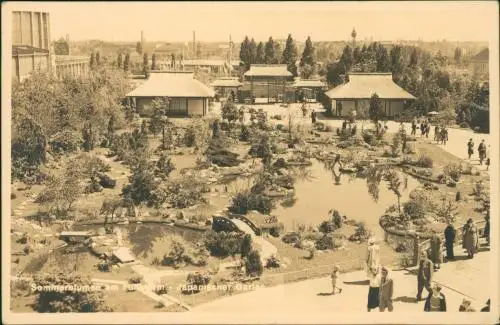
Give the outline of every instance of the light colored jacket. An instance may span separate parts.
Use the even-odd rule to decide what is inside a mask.
[[[379,295],[379,299],[381,300],[388,301],[392,300],[393,296],[394,287],[392,278],[386,277],[385,281],[381,281]]]

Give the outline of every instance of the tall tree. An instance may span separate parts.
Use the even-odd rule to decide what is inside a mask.
[[[314,54],[315,49],[314,48],[310,37],[309,36],[306,40],[305,47],[300,61],[300,65],[301,67],[306,64],[307,64],[314,67],[315,65],[315,59]]]
[[[123,68],[125,72],[128,72],[130,67],[130,55],[128,52],[125,56],[124,62],[123,64]]]
[[[377,128],[377,133],[378,131],[378,122],[384,117],[384,113],[382,109],[382,102],[377,93],[374,93],[371,97],[370,101],[369,110],[369,116],[372,121],[373,121]]]
[[[143,55],[143,66],[144,68],[148,68],[149,66],[149,61],[148,54],[146,51]]]
[[[344,70],[343,73],[346,74],[347,74],[351,68],[353,64],[353,56],[351,47],[348,44],[344,49],[341,57],[339,63],[340,61],[341,67],[342,65]]]
[[[418,55],[417,48],[414,48],[411,54],[410,59],[410,67],[417,67],[418,63]]]
[[[398,45],[397,45],[392,48],[390,53],[391,59],[391,68],[393,75],[393,77],[397,80],[399,80],[403,74],[404,64],[402,53],[402,47]]]
[[[95,69],[96,65],[96,54],[93,52],[92,52],[90,57],[90,61],[89,66],[90,64],[90,69]]]
[[[275,56],[273,62],[273,64],[279,64],[281,62],[282,52],[281,46],[279,42],[274,42],[274,48]]]
[[[98,66],[99,66],[101,62],[100,61],[100,52],[98,52],[100,51],[96,52],[95,59],[95,65]]]
[[[258,46],[257,44],[256,55],[256,62],[257,64],[261,64],[265,63],[265,57],[264,48],[264,44],[261,42],[259,42]]]
[[[329,63],[327,66],[327,81],[329,85],[337,86],[343,83],[343,79],[340,75],[344,74],[344,68],[340,62],[336,62],[338,63]]]
[[[256,63],[257,55],[257,45],[254,39],[252,38],[250,42],[248,44],[248,55],[249,65],[254,64]]]
[[[117,67],[120,68],[122,67],[123,61],[123,56],[121,52],[118,54],[117,61]]]
[[[155,70],[157,69],[156,64],[156,55],[154,52],[152,55],[152,59],[151,70]]]
[[[454,55],[454,59],[456,64],[459,65],[462,63],[462,55],[463,57],[462,49],[459,47],[458,46],[455,50]]]
[[[354,49],[353,56],[353,63],[356,64],[360,63],[362,59],[361,51],[359,47],[357,47]]]
[[[241,44],[240,47],[240,52],[239,57],[240,55],[240,62],[241,60],[246,70],[248,70],[250,65],[250,51],[249,53],[250,47],[250,42],[248,36],[245,36],[245,38]]]
[[[297,48],[295,42],[292,37],[290,33],[287,38],[285,48],[282,55],[281,63],[283,64],[287,64],[287,70],[293,74],[293,76],[297,76],[297,68],[296,64],[298,53]]]
[[[391,64],[387,50],[384,46],[380,45],[377,50],[376,60],[377,62],[377,71],[380,72],[386,72],[390,71],[391,67]]]
[[[142,55],[143,50],[142,45],[143,44],[139,41],[138,43],[137,41],[136,47],[136,51],[137,53]]]
[[[264,50],[264,60],[266,64],[273,64],[276,60],[276,51],[275,53],[276,48],[274,40],[273,41],[272,37],[269,37],[269,40],[266,42]]]

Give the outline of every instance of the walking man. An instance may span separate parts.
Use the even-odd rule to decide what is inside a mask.
[[[421,258],[419,262],[418,274],[417,278],[418,282],[417,301],[422,301],[422,295],[424,286],[428,292],[431,293],[431,285],[433,273],[433,264],[431,260],[430,260],[425,252],[422,252]]]
[[[380,312],[384,312],[387,307],[389,312],[393,312],[393,303],[392,303],[394,287],[393,283],[393,279],[388,277],[388,270],[384,265],[381,272],[381,282],[379,290],[379,308]]]
[[[449,222],[447,227],[446,227],[444,232],[445,240],[446,252],[446,256],[447,260],[453,260],[455,259],[454,254],[454,243],[456,235],[456,230],[452,222]]]
[[[473,156],[474,150],[473,150],[474,148],[474,143],[472,139],[473,138],[470,138],[468,144],[467,142],[468,152],[468,158],[470,161],[472,154]]]
[[[486,157],[486,147],[484,139],[483,139],[479,145],[478,147],[479,159],[481,166],[483,163],[483,161]]]
[[[416,135],[416,130],[417,126],[415,118],[412,122],[412,124],[411,129],[412,127],[411,135]]]
[[[316,122],[316,115],[314,110],[313,112],[312,110],[311,115],[312,124],[315,124]]]

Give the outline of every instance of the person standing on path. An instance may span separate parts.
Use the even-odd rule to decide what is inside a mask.
[[[486,240],[489,247],[490,243],[490,215],[489,208],[486,212],[486,215],[484,216],[485,222],[485,226],[483,234],[483,237],[487,239]]]
[[[389,312],[393,312],[393,302],[392,304],[394,288],[393,279],[388,277],[388,269],[384,266],[381,270],[381,281],[379,291],[379,308],[380,312],[384,312],[387,307]]]
[[[370,271],[369,282],[370,280],[368,296],[367,311],[369,312],[373,309],[379,307],[379,302],[380,286],[381,280],[380,269],[379,267]]]
[[[478,245],[478,232],[476,227],[474,224],[473,219],[469,218],[463,230],[463,247],[467,252],[469,258],[471,259],[474,257],[474,253],[477,251]]]
[[[433,288],[431,290],[426,300],[424,307],[424,311],[427,312],[446,312],[446,300],[445,296],[441,292],[441,287],[439,284],[435,284]]]
[[[423,121],[420,126],[421,136],[422,137],[423,137],[426,131],[425,130],[426,125],[425,125]]]
[[[430,241],[431,249],[431,260],[433,263],[434,267],[434,271],[436,271],[440,268],[440,264],[442,264],[443,260],[442,252],[441,250],[442,246],[442,242],[441,239],[438,234],[434,231]]]
[[[370,237],[368,241],[368,245],[366,261],[366,271],[369,278],[373,274],[374,270],[378,270],[378,269],[380,265],[380,259],[379,246],[375,243],[376,241],[374,237]]]
[[[470,161],[472,154],[473,156],[474,150],[474,143],[472,139],[473,138],[470,138],[468,144],[467,142],[468,152],[468,158]]]
[[[332,295],[335,295],[335,291],[337,290],[339,294],[342,292],[342,288],[337,287],[337,281],[339,277],[339,266],[337,265],[335,265],[333,271],[331,275],[332,291]]]
[[[415,118],[412,122],[411,129],[412,127],[411,135],[416,135],[416,131],[417,125],[416,119]]]
[[[314,110],[313,112],[312,110],[311,115],[312,124],[315,124],[316,122],[316,115]]]
[[[434,131],[434,141],[439,142],[440,136],[440,130],[439,125],[436,125]]]
[[[484,139],[483,139],[479,145],[478,147],[479,159],[481,166],[483,163],[483,161],[486,157],[486,147]]]
[[[446,250],[446,257],[449,262],[449,260],[453,260],[455,259],[454,254],[454,244],[456,236],[456,230],[452,222],[449,222],[447,227],[446,227],[444,231]]]
[[[421,258],[419,262],[419,265],[417,279],[418,290],[416,299],[418,301],[422,300],[422,295],[424,286],[428,292],[431,293],[431,286],[433,274],[433,264],[431,260],[430,260],[425,252],[422,252]]]

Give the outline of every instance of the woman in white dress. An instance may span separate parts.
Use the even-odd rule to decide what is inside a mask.
[[[380,256],[379,247],[376,243],[376,239],[372,236],[368,241],[367,255],[366,259],[365,264],[367,275],[370,278],[374,272],[374,270],[378,269],[380,265]]]

